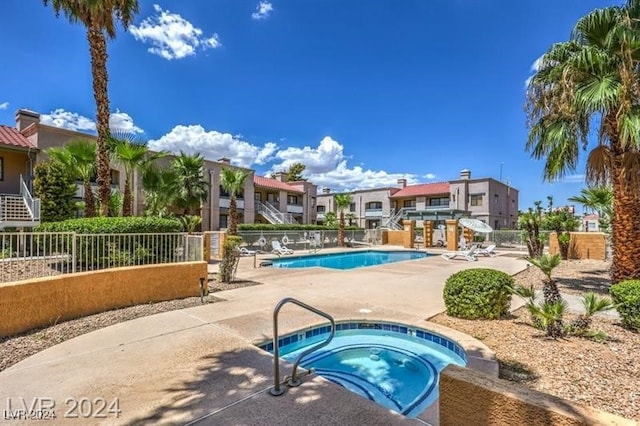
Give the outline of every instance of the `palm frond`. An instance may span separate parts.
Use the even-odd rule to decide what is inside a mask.
[[[610,181],[612,166],[612,157],[610,148],[608,146],[601,144],[592,150],[589,154],[586,166],[586,180],[588,184],[595,186],[606,186]]]
[[[598,297],[594,292],[589,292],[583,296],[582,301],[585,312],[585,317],[588,318],[592,316],[597,313],[602,312],[613,309],[615,306],[610,299]]]

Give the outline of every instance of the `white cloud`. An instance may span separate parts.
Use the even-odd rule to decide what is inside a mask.
[[[268,1],[260,1],[256,8],[256,12],[252,13],[252,19],[257,20],[266,19],[270,15],[273,10],[273,8],[272,4]]]
[[[525,89],[528,89],[529,87],[534,74],[538,72],[541,68],[543,63],[544,55],[542,55],[536,59],[532,64],[530,68],[530,72],[532,73],[525,81]]]
[[[213,130],[207,131],[200,125],[177,125],[168,133],[156,140],[150,141],[148,145],[150,149],[159,151],[164,150],[175,153],[182,151],[189,153],[201,153],[206,159],[216,160],[222,157],[230,158],[233,164],[244,167],[249,167],[254,164],[262,165],[271,160],[278,147],[274,142],[268,142],[262,147],[257,146],[236,137],[229,133],[224,133]]]
[[[156,15],[144,19],[139,26],[132,25],[129,30],[136,40],[153,45],[147,50],[151,53],[158,55],[168,60],[184,58],[188,56],[195,55],[197,48],[205,49],[221,47],[221,43],[217,34],[207,37],[203,37],[203,31],[177,14],[162,9],[157,3],[154,7]]]
[[[96,130],[95,122],[91,119],[77,113],[66,111],[60,107],[48,114],[40,114],[40,122],[43,124],[55,127],[62,128],[74,131],[88,131],[95,132]]]
[[[342,144],[326,135],[316,148],[306,146],[302,148],[292,147],[279,151],[275,154],[275,160],[281,160],[272,166],[271,172],[286,170],[293,163],[300,162],[306,165],[305,176],[319,187],[328,187],[335,191],[341,191],[388,186],[396,186],[398,179],[403,178],[407,179],[408,184],[413,184],[418,182],[417,176],[411,174],[397,173],[391,173],[381,170],[366,170],[361,166],[349,168]]]
[[[4,103],[0,103],[0,110],[6,110],[8,108],[9,104],[9,102],[2,102]]]
[[[144,133],[143,129],[135,125],[131,116],[127,113],[116,110],[116,112],[110,115],[109,124],[111,130],[120,131],[125,133],[138,134]]]
[[[96,125],[94,120],[74,112],[67,111],[61,108],[59,108],[48,114],[40,114],[40,123],[55,127],[62,128],[74,131],[96,133]],[[130,133],[144,133],[143,129],[135,125],[130,115],[117,109],[116,112],[111,114],[109,121],[111,131],[120,131]]]
[[[561,182],[566,183],[584,183],[586,178],[585,174],[571,174],[573,175],[569,175],[563,176],[565,177],[561,179]]]
[[[436,178],[436,175],[432,173],[428,173],[424,175],[421,177],[428,180],[432,180]]]

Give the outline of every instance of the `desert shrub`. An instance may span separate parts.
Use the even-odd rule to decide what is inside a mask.
[[[476,268],[458,272],[450,276],[445,283],[444,292],[444,301],[448,315],[469,319],[497,319],[507,314],[510,308],[511,296],[511,290],[514,281],[511,276],[503,272],[491,269]]]
[[[126,266],[141,264],[162,263],[178,260],[180,246],[184,240],[183,234],[178,233],[182,230],[182,224],[178,220],[150,217],[92,217],[40,224],[36,229],[37,232],[49,232],[53,234],[39,236],[38,241],[41,246],[61,252],[69,253],[72,249],[73,238],[62,236],[55,233],[70,232],[76,233],[76,257],[79,267],[83,269],[100,269],[109,267]],[[157,234],[160,233],[171,234],[160,237],[156,235],[129,237],[120,234]]]
[[[223,244],[223,255],[219,266],[220,276],[220,280],[223,282],[229,282],[233,280],[239,260],[240,254],[238,248],[242,242],[242,237],[236,236],[227,236]]]
[[[640,280],[627,280],[614,285],[611,287],[610,291],[617,310],[621,317],[623,326],[632,330],[640,331]]]

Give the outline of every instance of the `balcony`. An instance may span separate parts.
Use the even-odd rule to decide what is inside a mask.
[[[298,205],[288,204],[287,207],[287,212],[289,213],[298,214],[302,214],[304,210],[303,205]]]
[[[230,199],[228,198],[222,198],[222,196],[219,200],[219,207],[222,208],[229,208],[230,203]],[[236,199],[236,204],[238,209],[244,209],[244,199]]]
[[[365,212],[365,217],[368,218],[378,218],[383,217],[383,210],[381,209],[366,209]]]
[[[316,220],[321,221],[323,221],[325,218],[325,213],[323,212],[321,213],[317,213],[316,216]]]

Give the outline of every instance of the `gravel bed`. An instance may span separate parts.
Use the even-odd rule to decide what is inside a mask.
[[[201,305],[200,297],[191,297],[189,298],[139,305],[100,313],[69,321],[10,337],[0,338],[0,371],[1,371],[34,354],[60,343],[86,333],[118,323],[142,317],[169,311],[177,310]],[[211,279],[209,283],[209,295],[205,296],[205,303],[217,303],[225,300],[210,294],[215,292],[261,284],[253,281],[237,281],[230,283],[221,283]]]
[[[606,341],[600,342],[584,338],[572,337],[555,341],[545,337],[543,332],[530,326],[529,313],[523,308],[514,312],[510,318],[494,321],[474,321],[455,318],[441,314],[429,320],[455,329],[479,339],[496,352],[500,365],[500,377],[523,384],[528,387],[632,419],[640,420],[640,363],[637,358],[640,353],[640,335],[624,329],[614,320],[602,317],[594,317],[592,329],[603,331],[607,336]],[[554,272],[553,276],[558,279],[561,292],[580,295],[589,290],[607,294],[610,283],[608,276],[609,264],[603,261],[565,261]],[[543,275],[532,267],[515,276],[517,282],[524,285],[533,284],[538,288]],[[573,315],[566,315],[569,322]]]

